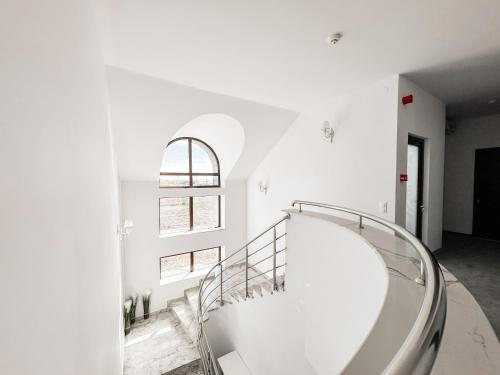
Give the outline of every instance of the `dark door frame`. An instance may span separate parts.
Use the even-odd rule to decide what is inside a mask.
[[[422,231],[423,203],[424,169],[424,152],[425,140],[411,135],[408,135],[408,145],[412,145],[418,147],[419,152],[418,169],[418,181],[417,190],[418,188],[417,197],[417,212],[416,210],[417,218],[417,231],[416,236],[422,241]]]
[[[473,218],[472,231],[472,235],[478,237],[482,237],[479,222],[480,222],[479,217],[479,213],[480,205],[478,204],[479,196],[478,198],[479,193],[478,178],[478,165],[477,167],[478,157],[477,158],[478,152],[493,150],[500,150],[500,147],[492,147],[486,148],[475,149],[474,158],[474,185],[473,190],[474,188],[473,195]]]

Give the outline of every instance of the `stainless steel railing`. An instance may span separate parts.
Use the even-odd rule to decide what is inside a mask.
[[[284,260],[278,262],[278,258],[284,258],[286,249],[286,232],[285,221],[291,217],[287,214],[233,253],[213,266],[201,281],[198,296],[198,306],[197,313],[198,325],[197,342],[203,369],[205,375],[220,375],[222,372],[210,346],[206,333],[205,322],[208,313],[212,307],[222,306],[226,303],[231,303],[231,293],[241,289],[243,293],[243,299],[252,298],[253,292],[251,283],[259,279],[259,278],[270,284],[271,292],[278,291],[280,283],[285,281],[279,281],[278,272],[281,272],[283,277],[286,264]],[[270,266],[266,268],[266,262],[271,262]],[[251,249],[254,245],[258,249]],[[259,254],[263,255],[259,260]],[[265,238],[270,235],[270,239]],[[261,271],[262,266],[265,270]]]
[[[446,290],[444,280],[439,266],[432,254],[417,238],[403,228],[373,215],[343,207],[315,202],[297,200],[292,202],[292,207],[297,205],[301,213],[303,206],[316,207],[351,214],[357,217],[359,229],[364,229],[363,220],[369,220],[391,230],[396,235],[408,242],[416,251],[420,259],[419,275],[414,281],[425,288],[422,304],[416,320],[400,348],[382,374],[390,375],[429,374],[436,358],[443,332],[446,314]],[[278,263],[277,257],[286,251],[286,244],[279,250],[277,244],[285,239],[286,231],[278,235],[278,227],[291,217],[289,213],[235,252],[213,266],[201,282],[198,297],[198,346],[205,375],[221,375],[221,370],[209,344],[204,323],[210,308],[230,303],[230,298],[225,299],[231,291],[239,287],[243,289],[244,299],[252,297],[250,281],[262,276],[267,277],[272,284],[272,291],[278,290],[278,272],[283,272],[287,262]],[[250,262],[251,257],[268,249],[272,244],[271,253],[257,261]],[[257,271],[253,268],[269,260],[273,264],[263,272]],[[240,265],[241,269],[231,274],[225,272],[235,265]],[[271,240],[265,240],[263,245],[257,242],[267,235],[271,235]],[[256,250],[249,251],[252,245],[259,246]],[[229,285],[232,279],[234,285]],[[238,277],[244,278],[238,281]]]
[[[298,205],[299,212],[302,212],[302,206],[307,206],[328,209],[351,214],[359,218],[359,227],[363,230],[363,219],[369,220],[391,230],[410,244],[416,251],[420,258],[420,276],[414,281],[421,285],[426,286],[420,310],[416,319],[404,342],[383,373],[388,375],[429,374],[436,358],[443,332],[446,316],[446,288],[443,276],[439,265],[430,251],[414,236],[402,227],[373,215],[339,206],[314,202],[296,200],[292,202],[292,207]]]

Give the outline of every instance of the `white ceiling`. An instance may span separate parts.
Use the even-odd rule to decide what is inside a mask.
[[[447,104],[447,117],[453,119],[488,115],[500,113],[500,52],[493,55],[461,61],[406,74],[408,78],[426,89]],[[495,103],[488,103],[488,101],[497,99]]]
[[[350,92],[390,74],[421,71],[431,67],[442,66],[458,61],[479,61],[500,51],[500,0],[422,0],[416,1],[386,0],[359,1],[353,0],[276,0],[272,1],[196,0],[189,1],[169,0],[100,0],[109,2],[108,19],[104,22],[106,55],[109,64],[206,90],[293,109],[302,109],[318,100]],[[342,30],[345,36],[334,48],[328,47],[325,40],[328,34]]]

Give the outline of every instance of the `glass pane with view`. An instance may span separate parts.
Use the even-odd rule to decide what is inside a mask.
[[[190,273],[190,253],[164,257],[160,258],[160,275],[161,279],[174,278],[182,278]]]
[[[198,197],[193,197],[193,230],[204,230],[216,228],[220,226],[220,221],[219,217],[220,213],[219,206],[219,196],[200,196]]]
[[[202,274],[216,264],[222,256],[222,248],[220,247],[213,248],[202,250],[176,255],[161,257],[160,260],[160,276],[161,280],[174,281],[187,277],[192,272],[197,272]],[[193,264],[190,263],[192,259]]]
[[[205,250],[194,252],[194,271],[208,270],[210,268],[214,265],[219,262],[219,247],[213,248]]]
[[[178,198],[160,198],[160,235],[180,233],[186,232],[190,230],[190,201],[189,197],[182,197]]]
[[[198,141],[194,140],[192,142],[192,173],[216,173],[218,170],[218,166],[215,157],[214,153],[210,150],[208,146]]]
[[[187,139],[183,139],[176,141],[167,146],[163,158],[160,170],[160,172],[177,173],[189,173],[189,145]]]

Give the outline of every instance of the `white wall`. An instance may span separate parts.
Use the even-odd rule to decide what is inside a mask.
[[[166,307],[166,301],[181,297],[185,289],[198,285],[199,277],[166,285],[160,285],[159,257],[224,245],[227,255],[243,244],[246,238],[246,210],[245,206],[246,188],[246,180],[228,180],[225,188],[187,189],[158,189],[158,182],[122,182],[121,186],[122,194],[122,218],[134,220],[134,227],[131,234],[124,242],[124,278],[126,295],[136,292],[140,293],[147,288],[153,289],[150,311],[155,311]],[[196,194],[205,194],[210,195],[225,194],[225,230],[190,234],[171,237],[159,237],[159,197],[176,196],[188,196],[193,189]],[[137,316],[141,315],[143,310],[142,303],[138,303]]]
[[[444,229],[451,231],[468,234],[472,234],[473,218],[474,167],[475,161],[475,150],[485,148],[500,147],[500,115],[466,119],[456,123],[456,131],[446,136],[445,176],[444,189]]]
[[[445,128],[445,105],[440,101],[412,82],[404,77],[400,77],[398,99],[398,126],[397,159],[396,202],[396,223],[405,227],[406,215],[406,184],[399,181],[399,174],[406,173],[408,138],[409,134],[425,139],[424,152],[424,179],[423,204],[425,208],[422,219],[422,241],[433,251],[441,247],[442,234],[443,204],[444,156]],[[403,105],[401,101],[402,96],[413,94],[414,102],[408,105]]]
[[[219,356],[236,349],[253,374],[265,375],[286,374],[293,375],[340,374],[364,342],[376,322],[385,300],[388,286],[388,276],[385,264],[375,248],[357,234],[334,223],[327,217],[293,214],[287,224],[287,247],[286,292],[251,300],[241,303],[226,304],[222,309],[211,313],[208,322],[208,333],[215,355]]]
[[[111,111],[122,190],[122,220],[131,219],[135,225],[131,235],[124,243],[124,266],[125,294],[140,293],[147,288],[153,289],[151,310],[164,308],[168,300],[182,296],[184,289],[196,285],[196,279],[165,286],[159,284],[159,257],[214,246],[225,245],[228,254],[246,240],[246,178],[297,116],[296,112],[209,92],[116,68],[108,67],[106,71],[110,92]],[[189,195],[189,189],[158,189],[158,176],[165,147],[172,138],[180,136],[198,136],[213,146],[221,164],[222,190],[226,197],[226,230],[221,232],[200,233],[169,238],[158,238],[158,200],[159,196]],[[208,189],[206,194],[213,194],[217,189]],[[197,194],[202,194],[201,189],[191,189]],[[142,305],[139,304],[137,313],[142,314]]]
[[[0,285],[3,304],[0,314],[0,373],[12,375],[51,374],[113,375],[122,373],[122,365],[120,356],[122,311],[120,293],[120,262],[116,232],[117,214],[116,175],[113,160],[104,73],[90,1],[78,0],[5,0],[0,13],[0,43],[2,54],[0,61],[0,164],[2,170],[0,224]]]
[[[156,181],[165,146],[183,126],[202,115],[220,113],[230,116],[240,123],[244,131],[245,143],[238,160],[228,177],[234,179],[245,179],[264,157],[297,116],[297,113],[287,110],[201,90],[116,68],[108,67],[107,74],[110,90],[111,111],[116,144],[120,179],[130,181]],[[225,144],[233,142],[229,132],[224,139]]]
[[[397,112],[398,76],[391,76],[351,95],[328,101],[321,107],[308,113],[301,114],[251,176],[248,181],[248,234],[251,236],[262,230],[274,220],[281,216],[280,210],[289,206],[293,199],[299,199],[324,202],[342,205],[372,213],[393,221],[395,216],[395,191]],[[333,143],[324,138],[321,128],[324,120],[330,120],[336,131]],[[258,191],[258,180],[268,181],[268,191],[266,195]],[[388,212],[384,213],[379,211],[379,202],[388,202]]]

